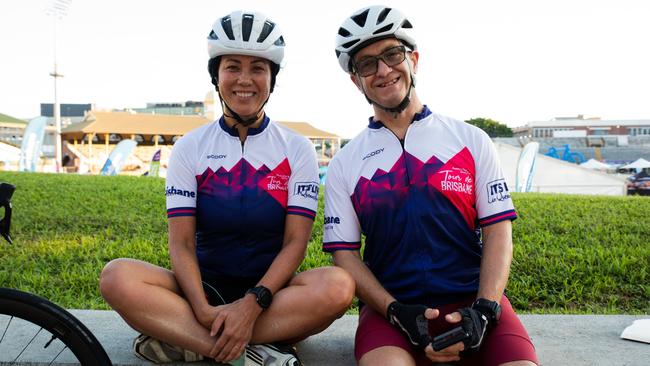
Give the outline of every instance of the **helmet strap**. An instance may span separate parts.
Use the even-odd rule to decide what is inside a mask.
[[[246,119],[242,117],[231,108],[227,104],[223,98],[217,85],[216,90],[218,95],[221,103],[224,116],[235,119],[237,122],[237,124],[242,124],[245,128],[253,124],[260,119],[260,117],[264,114],[263,110],[270,97],[270,93],[266,100],[262,104],[258,110],[253,117]]]

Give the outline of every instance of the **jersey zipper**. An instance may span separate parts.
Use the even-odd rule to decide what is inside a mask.
[[[406,139],[411,126],[409,125],[405,134],[404,139],[400,139],[392,130],[384,126],[390,133],[392,135],[396,138],[399,143],[402,151],[401,156],[402,154],[402,159],[404,159],[406,175],[407,182],[406,183],[409,188],[411,185],[409,166],[407,163],[405,153],[405,141]]]
[[[244,164],[246,162],[245,155],[245,141],[241,141],[241,164],[240,185],[242,188],[240,199],[240,219],[239,223],[240,229],[240,233],[243,233],[245,228],[246,222],[245,198],[246,188],[244,185],[246,181],[246,168]]]

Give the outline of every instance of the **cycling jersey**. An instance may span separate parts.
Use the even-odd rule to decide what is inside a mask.
[[[249,128],[246,142],[241,144],[237,130],[227,126],[223,117],[218,121],[202,126],[188,133],[175,143],[169,163],[166,182],[167,217],[196,216],[196,252],[201,273],[208,278],[261,278],[282,247],[286,214],[300,215],[313,219],[317,208],[318,190],[318,169],[315,150],[310,141],[285,127],[270,122],[267,116],[259,128]]]
[[[329,164],[326,188],[323,250],[329,252],[340,250],[359,250],[361,233],[366,234],[364,260],[377,279],[394,297],[403,302],[417,302],[432,306],[450,302],[478,288],[481,253],[480,227],[504,220],[514,220],[516,215],[493,144],[483,131],[466,123],[435,114],[425,106],[422,112],[415,115],[403,142],[379,121],[370,120],[368,128],[346,145]]]

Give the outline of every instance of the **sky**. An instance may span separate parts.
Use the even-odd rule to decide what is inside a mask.
[[[319,128],[350,138],[366,127],[372,109],[339,66],[334,53],[335,35],[343,20],[354,11],[377,2],[356,0],[303,1],[287,0],[245,0],[229,1],[183,0],[72,0],[67,15],[57,20],[46,12],[53,0],[26,0],[0,2],[0,112],[19,118],[31,118],[40,114],[40,103],[52,103],[54,99],[53,67],[55,58],[63,78],[59,79],[58,98],[60,103],[91,103],[100,108],[142,108],[149,102],[202,101],[211,89],[207,67],[207,36],[215,19],[239,9],[263,11],[283,29],[286,43],[285,62],[266,110],[271,119],[287,121],[307,121]],[[396,7],[406,14],[413,25],[420,54],[417,91],[421,100],[435,112],[463,120],[478,117],[492,118],[511,127],[556,117],[582,115],[607,119],[650,119],[650,2],[643,0],[493,0],[408,0],[392,1],[384,0],[383,4]]]

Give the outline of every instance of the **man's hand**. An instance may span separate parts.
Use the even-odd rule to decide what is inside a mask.
[[[458,310],[462,317],[461,324],[464,330],[469,334],[469,338],[464,341],[466,351],[471,352],[475,352],[479,350],[487,330],[489,324],[488,317],[480,311],[473,308],[467,307]]]
[[[406,335],[412,344],[422,349],[428,346],[431,342],[431,338],[428,331],[428,320],[435,319],[438,315],[438,311],[427,307],[423,305],[411,305],[403,304],[395,301],[389,305],[387,312],[387,318],[392,325],[396,326]]]
[[[263,310],[257,303],[254,296],[248,295],[232,303],[216,307],[216,315],[212,323],[210,331],[211,336],[216,336],[217,339],[209,355],[218,362],[227,362],[235,359],[241,355],[251,338],[255,322]]]

